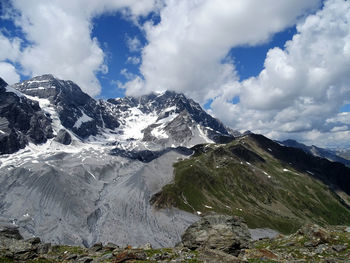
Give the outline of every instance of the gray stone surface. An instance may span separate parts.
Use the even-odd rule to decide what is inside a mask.
[[[217,250],[236,256],[239,254],[241,249],[249,248],[251,237],[247,225],[243,222],[241,218],[224,215],[211,214],[203,217],[198,221],[188,227],[182,237],[182,245],[192,250],[200,249],[203,250]]]
[[[173,172],[172,163],[183,155],[171,151],[148,163],[128,159],[116,156],[111,156],[99,149],[89,148],[75,153],[58,153],[49,156],[43,155],[37,157],[34,163],[31,158],[26,161],[19,157],[22,163],[18,165],[5,165],[0,170],[0,213],[3,221],[17,224],[25,237],[39,236],[43,242],[84,245],[89,247],[98,242],[112,242],[121,246],[131,245],[139,246],[149,242],[153,247],[172,246],[180,241],[180,237],[186,228],[199,217],[176,209],[162,210],[156,210],[150,205],[149,200],[151,196],[172,180]]]

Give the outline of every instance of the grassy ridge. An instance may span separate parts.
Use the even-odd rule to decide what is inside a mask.
[[[215,211],[219,213],[238,215],[244,217],[250,227],[269,227],[285,233],[295,232],[302,224],[311,222],[323,225],[330,224],[350,224],[350,210],[328,186],[311,176],[308,171],[302,171],[293,168],[292,164],[286,163],[274,157],[270,148],[266,149],[261,148],[255,139],[249,135],[225,145],[202,145],[196,147],[196,153],[190,158],[179,162],[174,165],[175,178],[173,183],[165,186],[161,191],[152,197],[151,202],[158,208],[170,207],[174,206],[192,213]]]

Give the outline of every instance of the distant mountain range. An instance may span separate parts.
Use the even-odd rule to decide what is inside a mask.
[[[321,148],[314,145],[310,146],[300,143],[294,140],[289,139],[281,142],[283,145],[291,147],[298,148],[303,150],[307,153],[320,157],[325,158],[331,161],[338,162],[342,163],[349,167],[350,167],[350,161],[349,156],[350,150],[348,151],[344,151],[338,150],[338,151],[327,149]]]
[[[40,236],[44,242],[90,246],[96,242],[113,242],[120,245],[142,245],[149,242],[155,247],[172,246],[179,241],[182,232],[202,214],[211,211],[244,216],[250,227],[269,227],[286,232],[293,230],[305,222],[316,222],[321,224],[350,223],[349,192],[350,169],[341,164],[308,154],[315,152],[283,146],[264,137],[250,133],[241,134],[228,128],[201,108],[199,104],[184,95],[170,91],[142,96],[103,100],[95,100],[85,93],[73,82],[58,79],[51,75],[43,75],[9,86],[0,78],[0,223],[18,225],[25,237]]]

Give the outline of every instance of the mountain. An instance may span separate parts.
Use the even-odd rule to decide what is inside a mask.
[[[232,140],[233,138],[228,129],[218,120],[209,115],[201,108],[199,104],[181,94],[170,91],[167,91],[160,94],[154,94],[142,96],[137,98],[129,97],[114,99],[109,99],[108,102],[114,105],[113,111],[118,115],[125,132],[133,135],[127,140],[140,140],[146,144],[148,148],[157,149],[160,145],[161,148],[168,147],[184,146],[187,147],[193,146],[199,143],[210,142],[226,142]]]
[[[222,123],[208,115],[198,104],[181,94],[168,92],[135,98],[130,97],[106,101],[93,99],[72,82],[58,79],[50,75],[43,75],[2,89],[0,96],[2,109],[7,109],[9,97],[13,106],[31,105],[32,109],[25,109],[21,123],[29,122],[28,129],[37,131],[33,116],[42,116],[46,122],[44,126],[50,133],[40,141],[31,140],[30,133],[25,133],[26,138],[20,146],[0,156],[0,221],[18,225],[26,237],[37,235],[47,242],[70,244],[78,244],[88,246],[99,241],[105,242],[111,241],[121,245],[139,245],[149,242],[156,247],[176,244],[185,228],[196,220],[197,216],[177,209],[155,210],[149,202],[150,197],[172,180],[173,169],[172,164],[180,158],[186,158],[193,151],[187,148],[200,143],[233,139]],[[5,133],[11,126],[4,122],[1,130]],[[15,136],[14,142],[21,141]],[[12,116],[20,116],[15,111]],[[9,149],[8,145],[4,145],[3,149]],[[19,134],[19,128],[13,132]]]
[[[262,227],[268,227],[284,233],[290,233],[296,230],[305,223],[332,224],[350,224],[350,169],[340,163],[332,162],[325,159],[308,154],[299,149],[283,146],[261,135],[251,134],[239,138],[225,145],[206,144],[193,147],[195,152],[191,157],[179,162],[174,165],[174,182],[163,187],[161,191],[152,197],[151,202],[158,208],[166,208],[175,207],[196,214],[203,214],[213,211],[225,214],[243,216],[251,228]]]
[[[18,90],[27,96],[27,97],[39,102],[41,108],[42,108],[52,115],[54,125],[63,127],[71,131],[79,137],[84,139],[90,136],[94,136],[98,134],[100,130],[104,128],[113,129],[117,128],[119,124],[118,120],[99,103],[81,90],[76,84],[71,81],[65,81],[54,78],[53,76],[48,74],[48,75],[39,76],[23,82],[13,85],[12,88]]]
[[[310,154],[320,157],[325,158],[331,161],[338,162],[342,163],[349,167],[350,167],[350,160],[342,157],[342,152],[333,151],[328,149],[320,148],[316,146],[312,145],[313,146],[308,146],[304,144],[298,142],[294,140],[289,139],[282,142],[281,141],[282,144],[287,146],[301,149]],[[343,154],[344,157],[346,157],[346,154]],[[343,152],[346,153],[346,151]]]
[[[51,123],[51,119],[41,109],[38,102],[28,99],[18,91],[7,85],[7,83],[0,79],[0,154],[9,154],[17,151],[25,147],[30,142],[36,144],[44,143],[49,139],[53,137],[53,133]]]
[[[0,223],[17,225],[25,238],[39,236],[45,242],[90,246],[97,242],[113,242],[122,246],[130,245],[137,246],[150,243],[155,247],[172,246],[178,242],[185,229],[199,218],[198,214],[213,210],[223,213],[243,215],[251,227],[265,226],[285,232],[290,231],[306,221],[314,221],[321,224],[348,223],[350,211],[346,203],[350,204],[349,191],[349,170],[343,165],[310,155],[299,149],[282,146],[266,138],[247,132],[242,135],[228,128],[204,111],[199,104],[181,94],[169,91],[137,97],[129,97],[106,100],[95,100],[85,93],[73,82],[58,79],[51,75],[44,75],[10,86],[0,80]]]

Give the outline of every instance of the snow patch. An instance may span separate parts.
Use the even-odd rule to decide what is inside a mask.
[[[93,120],[92,118],[87,115],[86,115],[84,111],[81,111],[82,115],[76,122],[73,127],[77,129],[79,129],[83,123],[89,122]]]

